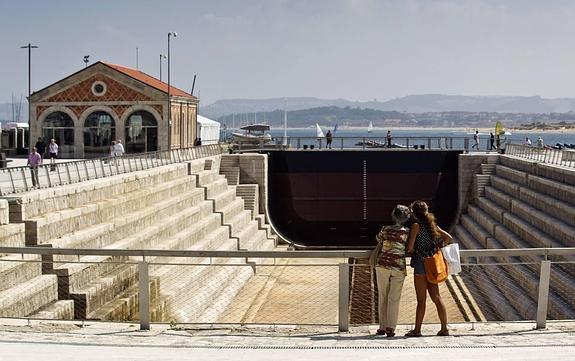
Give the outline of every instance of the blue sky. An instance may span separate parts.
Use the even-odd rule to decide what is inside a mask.
[[[168,31],[177,31],[178,37],[172,41],[172,83],[185,90],[190,89],[194,73],[198,75],[196,87],[200,92],[201,102],[206,105],[219,99],[306,96],[355,100],[385,100],[411,94],[433,93],[475,95],[538,95],[546,97],[575,97],[575,89],[572,85],[575,72],[575,1],[401,0],[391,1],[355,0],[131,1],[126,0],[72,1],[0,1],[0,102],[9,102],[12,94],[27,95],[27,52],[19,47],[29,42],[40,47],[33,52],[33,89],[40,89],[82,68],[82,57],[89,54],[92,61],[100,60],[135,67],[138,47],[140,69],[157,77],[159,72],[159,54],[166,52]]]

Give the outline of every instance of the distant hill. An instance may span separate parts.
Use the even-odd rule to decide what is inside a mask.
[[[219,100],[214,103],[201,108],[200,112],[206,116],[216,118],[220,116],[235,113],[268,112],[285,108],[289,111],[332,106],[343,108],[347,107],[413,113],[424,113],[457,111],[468,112],[513,113],[563,113],[575,111],[575,98],[564,98],[548,99],[537,96],[472,96],[429,94],[422,95],[411,95],[382,102],[378,101],[359,102],[342,99],[336,99],[332,100],[307,97],[295,98],[249,99],[235,99]]]

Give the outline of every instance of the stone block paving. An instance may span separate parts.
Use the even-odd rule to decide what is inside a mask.
[[[13,319],[0,319],[0,345],[3,359],[35,360],[41,354],[43,360],[185,360],[195,358],[205,360],[291,360],[300,358],[308,360],[341,360],[357,358],[363,360],[378,360],[392,356],[404,358],[421,357],[427,360],[442,360],[455,358],[463,360],[572,360],[575,349],[575,321],[549,322],[546,330],[534,330],[534,322],[450,324],[452,335],[448,337],[428,336],[416,338],[395,337],[391,339],[375,335],[376,326],[351,327],[347,333],[338,333],[336,327],[309,326],[208,327],[180,328],[153,324],[151,331],[139,331],[137,324],[78,322],[65,321],[47,322]],[[433,334],[435,326],[424,325],[423,334]],[[397,333],[402,334],[409,328],[399,325]]]

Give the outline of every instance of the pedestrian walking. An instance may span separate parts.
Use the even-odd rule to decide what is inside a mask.
[[[42,163],[42,159],[41,155],[37,152],[37,148],[33,147],[31,152],[28,157],[27,161],[27,165],[30,169],[33,187],[38,187],[39,185],[38,170],[38,166]]]

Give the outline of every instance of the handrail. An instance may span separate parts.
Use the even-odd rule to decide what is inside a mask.
[[[544,146],[544,147],[531,146],[511,143],[507,145],[505,152],[506,155],[510,155],[528,159],[543,163],[565,166],[566,167],[575,168],[575,150],[570,150],[556,149]]]
[[[41,164],[34,169],[24,166],[0,169],[0,196],[23,192],[41,188],[48,188],[121,174],[150,169],[166,165],[222,154],[224,150],[221,144],[210,145],[161,151],[127,154],[121,156],[79,160],[49,164]]]
[[[227,251],[181,250],[141,249],[86,249],[39,247],[0,247],[0,254],[28,254],[51,255],[70,255],[85,256],[89,255],[104,256],[149,257],[159,257],[200,258],[204,257],[223,258],[238,258],[242,257],[255,258],[368,258],[373,250],[349,250],[315,251]],[[532,248],[510,249],[486,249],[460,250],[461,257],[533,256],[570,256],[575,255],[575,247],[564,247],[562,248]]]
[[[388,147],[387,137],[383,136],[345,137],[341,137],[333,136],[330,149],[372,149],[370,148],[383,149],[393,148],[402,149],[450,149],[470,151],[470,137],[462,136],[393,136],[391,141],[392,146]],[[326,139],[306,136],[286,137],[281,136],[274,138],[271,142],[262,140],[236,140],[233,142],[237,145],[236,151],[250,151],[272,149],[327,149]],[[477,150],[483,149],[488,150],[489,146],[489,139],[479,141],[486,144],[484,148],[481,144]]]

